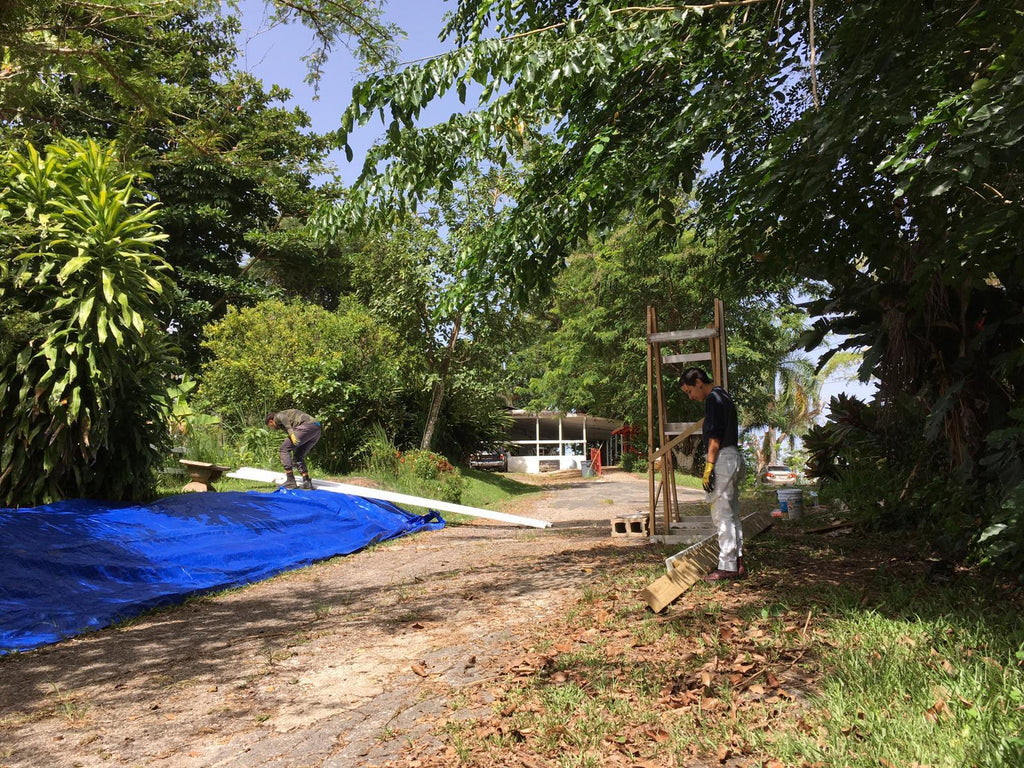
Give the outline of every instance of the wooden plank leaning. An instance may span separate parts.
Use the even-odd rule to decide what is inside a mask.
[[[639,595],[655,613],[660,612],[713,569],[717,567],[718,549],[717,532],[703,539],[666,560],[667,575],[661,577],[640,591]],[[764,510],[747,515],[742,520],[744,539],[752,538],[770,527],[773,523],[769,510]]]
[[[680,444],[683,440],[703,427],[703,417],[697,422],[693,422],[671,440],[651,454],[650,462],[657,461],[660,457]]]
[[[401,505],[408,505],[426,508],[442,512],[450,512],[518,525],[539,528],[552,527],[550,522],[478,508],[403,494],[324,480],[313,479],[314,489],[386,501]],[[285,479],[284,473],[248,467],[242,467],[226,475],[229,477],[281,485]]]

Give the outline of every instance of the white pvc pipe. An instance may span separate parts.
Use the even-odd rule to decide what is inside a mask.
[[[387,501],[397,504],[403,504],[421,507],[443,512],[449,512],[530,527],[545,528],[552,527],[550,522],[420,497],[365,487],[314,479],[312,482],[315,489],[367,498]],[[227,473],[228,477],[281,485],[285,480],[285,474],[255,468],[243,467],[233,472]]]

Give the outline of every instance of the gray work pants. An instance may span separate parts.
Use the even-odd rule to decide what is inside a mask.
[[[720,449],[714,468],[715,479],[714,490],[707,496],[711,506],[711,517],[717,531],[719,543],[719,570],[738,571],[738,557],[742,556],[743,546],[743,537],[738,496],[743,464],[741,455],[736,447],[732,446]]]
[[[308,472],[304,459],[320,438],[322,430],[320,424],[315,422],[298,425],[293,431],[298,443],[293,444],[290,437],[286,437],[280,447],[279,456],[286,472],[292,471],[293,465],[299,470],[301,475],[306,476]]]

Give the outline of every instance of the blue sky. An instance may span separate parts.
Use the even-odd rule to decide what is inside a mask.
[[[361,78],[354,57],[341,45],[333,51],[320,85],[319,99],[315,99],[313,88],[303,82],[306,72],[302,57],[313,48],[313,33],[297,24],[268,29],[263,0],[240,0],[243,29],[239,42],[242,53],[240,66],[262,80],[268,87],[272,83],[286,87],[293,93],[292,106],[299,106],[310,115],[314,132],[325,132],[339,128],[341,114],[349,103],[352,87]],[[400,61],[405,62],[443,53],[448,49],[438,39],[444,15],[455,7],[455,0],[386,0],[385,18],[405,30],[407,37],[400,42],[402,50]],[[350,185],[358,175],[365,152],[384,131],[379,121],[373,121],[350,138],[355,157],[350,164],[340,151],[331,155],[343,180]],[[454,96],[424,111],[428,120],[440,122],[461,106]]]

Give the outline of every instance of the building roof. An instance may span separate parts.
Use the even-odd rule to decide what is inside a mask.
[[[509,412],[514,421],[508,437],[514,441],[527,441],[536,439],[536,424],[539,419],[542,439],[556,439],[558,434],[558,421],[562,421],[562,439],[566,442],[583,440],[583,429],[586,424],[586,434],[588,442],[603,442],[608,440],[614,431],[624,426],[622,421],[579,413],[563,413],[555,411],[529,411],[518,409]]]

